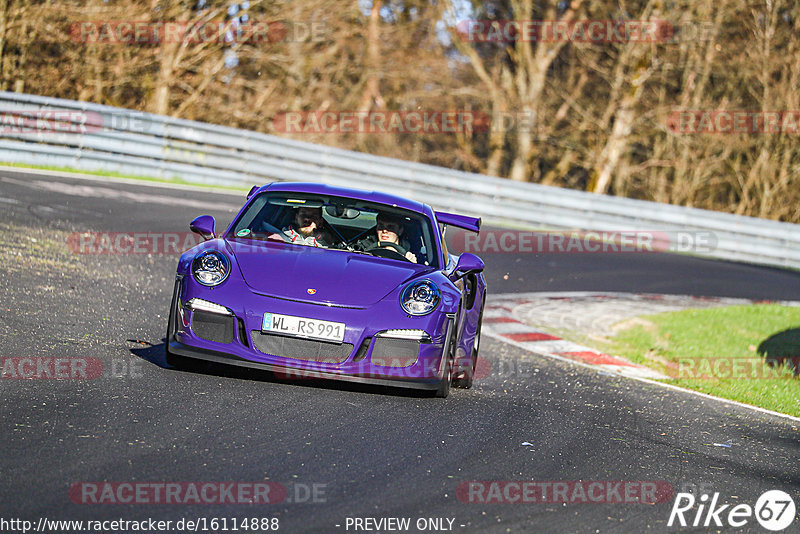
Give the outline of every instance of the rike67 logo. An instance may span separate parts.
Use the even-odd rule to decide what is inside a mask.
[[[703,493],[697,500],[692,493],[678,493],[669,516],[667,526],[698,527],[706,527],[713,526],[720,527],[727,526],[738,528],[750,524],[754,516],[761,527],[770,531],[782,531],[791,525],[795,519],[796,509],[795,504],[791,496],[785,492],[778,490],[769,490],[762,494],[757,500],[754,507],[748,504],[742,503],[733,506],[729,504],[719,505],[719,492],[715,492],[709,499],[709,494]]]

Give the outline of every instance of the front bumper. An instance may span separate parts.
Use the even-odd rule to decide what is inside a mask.
[[[171,353],[190,358],[271,371],[282,377],[293,379],[330,379],[388,386],[431,390],[439,387],[444,372],[443,355],[449,354],[449,344],[455,317],[437,311],[425,317],[410,317],[401,311],[398,304],[387,299],[365,309],[346,308],[283,300],[253,293],[250,289],[231,292],[229,287],[225,292],[200,286],[189,276],[179,276],[176,283],[167,341]],[[261,334],[261,322],[265,312],[278,313],[346,323],[345,334],[342,345],[271,334]],[[226,334],[218,339],[196,327],[194,314],[204,315],[185,307],[190,298],[198,298],[219,304],[230,310],[230,326],[221,329]],[[426,331],[431,338],[414,343],[415,357],[410,359],[408,350],[400,351],[401,343],[389,344],[379,335],[389,329],[413,329]],[[396,346],[402,357],[392,358]],[[238,285],[245,285],[240,281],[234,281]]]
[[[210,362],[270,371],[274,373],[279,377],[289,379],[328,379],[374,385],[427,390],[436,390],[439,386],[439,382],[419,381],[365,376],[325,372],[307,369],[301,369],[251,361],[231,354],[192,347],[174,340],[169,343],[169,352],[182,356]]]

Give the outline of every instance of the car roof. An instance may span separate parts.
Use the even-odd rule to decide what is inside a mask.
[[[376,191],[371,191],[327,185],[326,184],[299,182],[274,182],[261,187],[260,191],[300,192],[344,197],[374,202],[389,205],[424,214],[426,213],[425,204],[412,200],[398,196]]]

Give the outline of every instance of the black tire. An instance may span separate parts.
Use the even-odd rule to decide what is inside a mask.
[[[176,283],[171,302],[168,320],[165,344],[165,361],[170,367],[181,370],[196,370],[203,367],[205,363],[195,359],[189,358],[172,353],[168,347],[176,331],[177,293],[180,284]]]
[[[449,394],[453,380],[453,367],[455,350],[455,346],[457,341],[456,332],[456,326],[454,322],[448,350],[443,377],[438,388],[435,392],[435,397],[440,398],[446,398]]]
[[[165,360],[167,364],[173,367],[178,367],[177,362],[177,356],[170,351],[169,346],[175,332],[175,321],[177,294],[179,284],[176,282],[171,301],[167,324],[167,328],[165,342]]]
[[[448,397],[451,388],[452,380],[452,359],[448,357],[444,373],[444,376],[438,388],[435,393],[435,397],[440,398],[444,398]]]
[[[462,389],[468,389],[472,387],[478,358],[483,316],[483,304],[479,316],[479,317],[473,344],[473,348],[471,358],[471,368],[462,375],[453,381],[453,386]]]

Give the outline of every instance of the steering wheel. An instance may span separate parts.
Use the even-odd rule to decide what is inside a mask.
[[[365,250],[375,256],[393,259],[400,259],[411,262],[405,255],[408,251],[400,245],[392,242],[381,241],[377,244]]]
[[[262,231],[269,236],[277,236],[285,242],[290,243],[292,242],[290,237],[286,235],[283,231],[269,223],[265,222],[261,222],[260,225]]]

